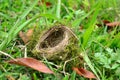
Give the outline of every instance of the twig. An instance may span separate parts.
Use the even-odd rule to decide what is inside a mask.
[[[14,58],[10,55],[2,51],[0,51],[0,54],[2,54],[9,57],[14,60],[16,61],[15,58]]]
[[[24,46],[25,45],[20,45],[17,47],[21,47],[19,48],[24,49],[24,58],[27,58],[27,49],[26,45]]]
[[[27,47],[25,46],[24,58],[27,58]]]
[[[66,60],[63,66],[63,70],[64,76],[66,74],[65,69],[67,63],[73,60],[74,60],[80,56],[76,56],[78,57],[75,57],[69,60]]]

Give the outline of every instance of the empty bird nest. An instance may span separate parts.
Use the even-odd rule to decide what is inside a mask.
[[[39,37],[39,39],[34,49],[33,48],[33,53],[37,54],[37,55],[46,57],[46,58],[51,60],[58,59],[62,60],[67,58],[73,55],[76,55],[77,53],[78,46],[78,42],[76,37],[72,30],[69,28],[65,26],[56,26],[54,27],[53,27],[49,29]]]

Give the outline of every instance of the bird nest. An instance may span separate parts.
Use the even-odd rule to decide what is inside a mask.
[[[46,58],[51,60],[58,59],[64,59],[68,57],[68,56],[72,56],[71,53],[75,54],[77,53],[72,51],[77,51],[78,44],[77,41],[75,34],[73,33],[71,29],[65,26],[56,26],[51,28],[41,35],[38,41],[38,42],[35,47],[33,51],[33,53],[37,54],[35,53],[39,54],[38,55],[46,57]]]

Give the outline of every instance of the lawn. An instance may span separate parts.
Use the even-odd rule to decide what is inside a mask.
[[[120,80],[120,41],[119,43],[120,37],[120,4],[120,0],[0,0],[0,80],[89,80]],[[67,55],[71,58],[67,58],[63,60],[50,60],[44,56],[42,58],[37,55],[31,53],[33,52],[30,50],[36,46],[32,43],[37,43],[39,39],[38,34],[38,33],[41,34],[55,26],[67,26],[67,28],[71,28],[69,30],[74,36],[77,40],[77,46],[78,44],[77,50],[73,48],[75,44],[74,43],[68,47],[67,48],[70,54]],[[14,61],[19,58],[25,59],[30,57],[35,59],[38,61],[40,61],[45,64],[45,66],[54,72],[54,74],[45,73],[44,71],[42,72],[29,67],[28,65],[26,68],[25,64],[22,66],[14,64],[10,64],[8,61],[12,60]],[[21,35],[26,35],[22,38]],[[30,42],[32,44],[29,46]],[[77,52],[79,54],[76,56]],[[30,35],[30,40],[29,38]]]

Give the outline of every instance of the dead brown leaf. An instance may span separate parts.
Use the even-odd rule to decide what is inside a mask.
[[[27,43],[29,40],[25,33],[21,31],[19,33],[19,37],[24,41],[22,42]]]
[[[81,76],[85,77],[86,78],[92,78],[96,79],[96,76],[91,72],[85,69],[81,68],[73,67],[73,70],[77,72],[76,73],[80,75]]]
[[[33,33],[33,29],[30,29],[26,32],[28,33],[25,33],[21,31],[19,32],[19,36],[23,41],[25,44],[29,41],[30,41],[30,39]]]
[[[120,22],[110,22],[112,23],[107,23],[106,26],[113,27],[120,26]]]
[[[50,7],[52,4],[49,2],[47,2],[45,3],[47,7]]]
[[[106,20],[104,20],[102,21],[105,26],[107,23],[110,23],[110,21]]]
[[[31,37],[33,33],[33,29],[29,29],[26,34],[26,35],[29,39]]]
[[[103,24],[109,27],[113,27],[120,26],[120,22],[111,22],[107,20],[103,20]]]
[[[38,71],[45,73],[53,74],[53,70],[52,72],[46,65],[39,61],[33,58],[18,58],[14,60],[12,60],[6,61],[11,64],[15,64],[24,66],[29,67]]]

